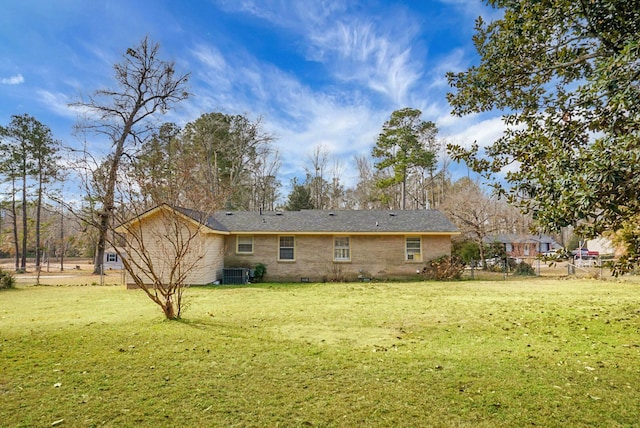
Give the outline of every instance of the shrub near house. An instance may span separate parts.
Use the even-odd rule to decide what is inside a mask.
[[[0,289],[5,289],[14,288],[15,284],[15,279],[11,273],[11,272],[0,269]]]

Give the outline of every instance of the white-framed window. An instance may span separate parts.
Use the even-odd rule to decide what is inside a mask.
[[[279,248],[278,259],[282,261],[291,261],[295,260],[295,236],[279,236]]]
[[[106,256],[106,262],[110,263],[114,263],[118,261],[117,253],[107,253]]]
[[[253,254],[253,236],[249,236],[239,235],[236,240],[236,252],[239,254]]]
[[[422,261],[421,241],[421,237],[405,237],[405,245],[406,261]]]
[[[335,236],[334,239],[334,261],[350,261],[350,237],[346,236]]]

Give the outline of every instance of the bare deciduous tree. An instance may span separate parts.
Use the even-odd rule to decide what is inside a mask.
[[[159,305],[167,319],[176,319],[181,317],[184,293],[190,284],[202,284],[215,280],[210,271],[217,272],[215,264],[220,268],[224,249],[223,239],[213,239],[204,232],[212,232],[207,225],[210,214],[221,207],[224,197],[217,204],[212,202],[212,198],[192,192],[195,166],[186,162],[194,157],[178,156],[181,161],[169,171],[160,171],[156,174],[149,174],[143,188],[138,180],[125,180],[118,185],[118,194],[124,198],[114,212],[114,218],[120,225],[114,230],[118,233],[107,235],[107,239],[121,259],[128,276],[128,281],[144,291],[153,302]],[[180,205],[189,197],[188,209]]]
[[[161,308],[166,318],[172,320],[180,318],[184,307],[184,292],[202,268],[211,266],[202,263],[203,258],[210,256],[219,259],[222,255],[222,246],[212,246],[204,240],[204,232],[209,214],[175,207],[163,204],[146,213],[138,212],[134,218],[123,223],[115,229],[126,241],[124,248],[117,245],[117,242],[111,242],[122,261],[131,282],[144,291],[149,298]],[[218,254],[210,254],[213,250]]]
[[[114,65],[117,88],[99,90],[85,102],[79,102],[74,105],[88,111],[87,120],[77,125],[78,129],[85,132],[106,136],[111,142],[112,148],[105,164],[105,179],[100,197],[97,218],[90,223],[98,229],[98,238],[94,273],[101,273],[106,240],[111,224],[115,207],[115,194],[121,160],[128,152],[129,148],[139,145],[155,127],[155,123],[150,120],[155,113],[165,113],[176,103],[189,97],[186,88],[188,74],[176,74],[174,63],[159,59],[159,46],[144,38],[137,47],[127,49],[122,62]]]
[[[278,198],[278,190],[280,187],[280,183],[277,179],[277,175],[281,164],[280,155],[278,151],[266,146],[261,149],[258,157],[259,161],[255,165],[252,171],[254,184],[252,187],[253,192],[252,203],[249,208],[263,210],[274,210],[276,202]]]
[[[466,177],[457,181],[453,186],[449,194],[440,207],[449,217],[452,221],[461,231],[466,236],[476,242],[480,250],[480,259],[484,262],[484,238],[496,231],[494,227],[493,220],[496,214],[496,203],[495,199],[487,195],[478,184]]]
[[[379,194],[382,191],[375,186],[376,174],[373,163],[370,157],[365,155],[356,155],[354,159],[358,173],[358,180],[354,188],[347,191],[348,198],[347,206],[352,209],[376,209],[381,207]]]
[[[314,147],[313,154],[308,156],[311,166],[305,166],[307,177],[308,187],[311,193],[311,198],[315,209],[326,209],[328,201],[328,190],[329,184],[325,178],[325,174],[329,158],[329,154],[326,148],[320,145]]]

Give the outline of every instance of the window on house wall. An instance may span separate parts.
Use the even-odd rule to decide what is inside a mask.
[[[237,253],[242,254],[252,254],[253,252],[253,236],[237,236]]]
[[[279,260],[295,260],[295,240],[294,236],[279,236]]]
[[[118,261],[117,254],[118,253],[107,253],[106,257],[106,261],[109,263],[114,263]]]
[[[406,261],[422,261],[421,246],[421,237],[406,237]]]
[[[350,261],[350,238],[342,236],[343,237],[334,237],[334,261]]]
[[[506,243],[505,246],[505,250],[507,253],[511,253],[513,251],[513,247],[511,243]]]

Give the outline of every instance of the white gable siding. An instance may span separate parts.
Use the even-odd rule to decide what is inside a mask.
[[[200,235],[203,240],[203,245],[204,257],[200,262],[198,268],[194,270],[189,280],[189,284],[203,285],[212,283],[221,278],[217,275],[224,269],[224,236],[213,234]]]
[[[110,270],[122,270],[124,267],[121,258],[120,254],[118,254],[118,250],[121,254],[124,250],[122,247],[117,250],[111,247],[106,249],[104,254],[103,261],[103,268],[105,271]]]
[[[176,217],[166,212],[160,212],[143,220],[142,226],[133,226],[135,235],[142,236],[142,240],[132,239],[130,234],[128,238],[129,247],[127,252],[131,260],[145,266],[141,260],[143,255],[148,255],[153,264],[153,270],[163,283],[167,283],[171,280],[172,270],[176,265],[175,259],[180,258],[179,269],[187,270],[185,283],[189,285],[199,285],[211,283],[218,279],[216,275],[223,268],[223,250],[224,240],[222,236],[205,232],[205,228],[201,226],[199,232],[196,224],[181,218],[176,224]],[[145,283],[152,284],[154,280],[146,274],[147,268],[136,270],[137,274],[142,277]],[[186,254],[178,255],[175,250],[181,246],[174,243],[181,241],[185,242],[191,240],[182,246],[188,248]],[[128,284],[134,283],[132,279],[128,274],[127,279]],[[141,246],[145,247],[143,252],[138,250]]]

